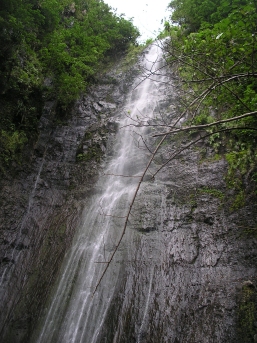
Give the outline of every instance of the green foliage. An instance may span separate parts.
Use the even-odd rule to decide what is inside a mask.
[[[253,342],[256,331],[255,325],[256,315],[256,291],[254,285],[250,281],[246,281],[242,288],[241,294],[238,302],[237,325],[239,339],[243,342],[247,343]]]
[[[237,151],[232,151],[226,154],[226,159],[228,163],[228,170],[226,178],[226,182],[228,187],[235,190],[235,194],[233,203],[230,210],[235,210],[244,206],[246,197],[246,194],[244,188],[244,180],[248,175],[252,176],[252,180],[256,182],[257,180],[254,180],[254,175],[252,172],[257,164],[257,156],[256,152],[252,151],[250,147],[244,146],[244,150],[243,150]]]
[[[198,31],[202,27],[207,27],[211,24],[217,23],[225,18],[227,18],[232,11],[240,9],[248,4],[248,0],[206,0],[202,1],[198,0],[172,0],[169,5],[169,6],[173,11],[171,18],[174,22],[179,24],[185,29],[189,32],[194,32]]]
[[[152,38],[148,38],[145,42],[145,44],[143,45],[147,46],[153,43],[154,40]]]
[[[205,187],[203,188],[201,188],[200,191],[201,193],[205,193],[213,196],[214,197],[219,198],[221,200],[225,199],[224,198],[224,193],[221,191],[217,189]]]
[[[233,208],[238,208],[244,204],[246,195],[244,190],[245,182],[257,181],[256,173],[257,161],[256,147],[257,139],[257,54],[257,42],[256,38],[257,26],[257,3],[253,1],[225,0],[172,0],[169,6],[174,10],[171,16],[172,20],[180,24],[173,33],[168,50],[169,54],[168,60],[179,75],[185,94],[184,102],[188,115],[188,125],[206,125],[217,122],[214,126],[206,128],[206,132],[211,135],[208,142],[213,146],[216,153],[225,152],[228,163],[227,185],[235,190],[235,196]],[[251,112],[249,116],[228,122],[223,121],[244,115]]]
[[[124,59],[123,59],[120,67],[122,71],[127,71],[131,66],[135,64],[139,57],[140,53],[142,53],[146,46],[147,45],[142,45],[134,46],[136,45],[131,45],[128,49],[128,51]]]
[[[65,109],[85,91],[88,84],[93,82],[94,78],[104,60],[124,53],[129,47],[135,43],[139,33],[130,20],[126,20],[112,12],[110,7],[102,1],[96,0],[43,0],[39,2],[35,0],[2,0],[0,6],[0,37],[1,41],[0,52],[0,130],[4,131],[9,138],[4,142],[3,135],[0,144],[0,149],[3,153],[7,148],[5,159],[14,155],[15,148],[10,154],[8,148],[13,132],[30,137],[37,134],[37,122],[41,115],[43,99],[57,99],[59,108]],[[45,79],[52,81],[44,84]],[[50,87],[45,85],[51,83]]]
[[[193,122],[194,125],[199,125],[208,124],[213,122],[213,118],[208,114],[204,113],[199,113],[201,114],[198,114],[195,118]]]
[[[232,152],[226,154],[226,158],[228,162],[229,166],[229,174],[235,174],[236,171],[238,171],[243,175],[244,175],[255,166],[257,159],[257,153],[249,149],[245,148],[245,150],[236,151],[232,151]]]
[[[7,132],[3,130],[0,133],[0,167],[2,172],[4,172],[4,168],[8,166],[13,161],[20,162],[20,154],[27,140],[26,134],[22,131]]]
[[[72,100],[77,99],[81,92],[85,90],[88,82],[90,82],[96,72],[100,62],[106,57],[118,54],[125,51],[132,43],[134,44],[139,33],[131,22],[117,16],[111,12],[109,6],[102,1],[90,0],[85,7],[81,1],[77,1],[75,6],[66,8],[66,14],[57,28],[51,35],[47,37],[46,44],[40,51],[45,73],[52,77],[56,96],[65,108]]]
[[[100,146],[95,144],[93,146],[89,147],[89,148],[86,153],[81,153],[77,154],[76,158],[77,162],[82,162],[82,161],[86,162],[90,161],[95,160],[99,162],[103,154],[103,151],[102,151]]]

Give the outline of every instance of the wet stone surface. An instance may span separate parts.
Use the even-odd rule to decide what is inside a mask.
[[[253,326],[256,318],[256,265],[257,259],[256,236],[247,234],[242,227],[256,227],[257,213],[256,203],[248,202],[245,207],[232,212],[226,200],[227,192],[224,176],[226,171],[226,164],[223,160],[199,163],[199,153],[191,149],[174,161],[156,177],[155,181],[144,182],[134,207],[130,226],[126,236],[127,256],[126,271],[121,274],[120,288],[109,313],[113,320],[108,320],[108,327],[103,329],[99,342],[139,342],[143,343],[170,342],[177,343],[192,342],[197,343],[254,342],[257,327]],[[250,296],[244,288],[248,282],[252,288]],[[209,193],[205,191],[208,186]]]
[[[102,321],[102,327],[94,328],[93,322],[90,329],[97,332],[96,343],[250,343],[256,341],[257,332],[256,299],[257,276],[256,269],[257,255],[256,242],[257,205],[251,198],[247,199],[245,206],[236,210],[231,210],[231,195],[224,180],[226,165],[225,160],[214,161],[202,160],[199,150],[191,149],[184,152],[159,172],[154,180],[146,174],[132,211],[125,237],[119,249],[119,253],[111,268],[109,279],[102,287],[112,287],[112,273],[117,266],[118,280],[110,306]],[[115,153],[112,149],[118,122],[127,91],[137,73],[136,69],[129,75],[118,75],[110,84],[110,78],[100,84],[78,102],[66,122],[58,126],[54,121],[55,102],[47,102],[40,126],[40,135],[29,166],[22,167],[16,177],[1,180],[0,245],[1,250],[0,263],[1,286],[0,291],[0,336],[3,343],[28,343],[36,323],[59,271],[61,262],[72,241],[76,229],[81,223],[81,216],[91,197],[102,193],[101,185],[95,186],[98,177],[105,165],[101,159],[105,155],[107,163]],[[164,93],[160,105],[161,110],[174,114],[173,100],[167,86],[160,85]],[[178,142],[170,141],[157,157],[152,169],[157,170],[161,163],[167,160]],[[113,218],[114,225],[122,227],[122,218]],[[121,198],[117,210],[124,209],[126,201]],[[113,241],[105,246],[107,252],[113,251]],[[131,162],[127,168],[129,172],[135,168]],[[99,304],[105,300],[100,297]],[[214,156],[211,151],[206,155]]]
[[[30,161],[18,167],[15,176],[10,175],[0,181],[1,196],[0,219],[0,341],[15,343],[28,342],[31,333],[57,275],[63,258],[72,241],[75,232],[81,221],[81,216],[90,196],[98,191],[94,188],[95,183],[102,171],[102,162],[103,154],[109,151],[108,145],[112,144],[112,138],[117,130],[117,124],[113,117],[117,113],[125,98],[125,90],[128,89],[137,73],[138,66],[136,65],[130,70],[117,76],[115,68],[109,75],[101,76],[101,83],[94,87],[76,103],[72,110],[61,118],[56,117],[56,103],[52,100],[45,104],[44,112],[39,124],[39,136],[31,156]]]

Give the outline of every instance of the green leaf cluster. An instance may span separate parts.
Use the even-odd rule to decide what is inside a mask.
[[[32,137],[37,135],[37,122],[41,115],[43,102],[47,99],[58,99],[59,107],[65,109],[85,91],[88,85],[94,81],[94,77],[105,60],[114,59],[125,52],[131,45],[135,44],[139,33],[131,21],[115,14],[107,4],[100,0],[1,0],[0,7],[0,38],[1,42],[0,51],[0,129],[10,137],[16,132]],[[6,149],[2,138],[0,149]],[[4,164],[5,159],[0,159],[0,163]]]
[[[249,4],[249,1],[245,0],[203,0],[205,1],[197,0],[173,0],[169,3],[169,7],[173,10],[171,17],[173,23],[176,23],[183,27],[188,32],[196,32],[202,27],[208,27],[221,21],[229,16],[231,12],[235,11],[239,9],[243,8]]]
[[[189,120],[187,124],[199,125],[220,122],[205,131],[212,134],[210,141],[216,151],[226,151],[229,168],[229,177],[237,178],[238,173],[255,181],[257,162],[256,148],[257,142],[257,7],[256,1],[222,0],[172,0],[169,7],[174,9],[170,19],[180,25],[175,26],[177,33],[175,37],[173,32],[169,47],[169,62],[177,71],[186,93],[185,100],[185,111],[188,115]],[[237,120],[232,119],[240,116],[244,116]],[[233,121],[223,122],[228,119]],[[242,181],[239,187],[243,187]]]

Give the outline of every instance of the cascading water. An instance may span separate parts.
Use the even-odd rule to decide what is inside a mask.
[[[256,240],[251,236],[243,236],[242,227],[256,227],[256,211],[248,212],[249,207],[233,213],[217,194],[226,194],[224,175],[226,168],[224,160],[214,161],[210,150],[210,160],[203,160],[202,151],[207,155],[210,148],[196,146],[181,152],[178,158],[167,165],[152,179],[151,175],[170,159],[171,155],[187,142],[184,136],[179,135],[168,137],[167,144],[163,144],[142,182],[131,212],[125,234],[102,280],[96,290],[100,278],[121,237],[128,212],[140,179],[143,174],[152,150],[156,147],[156,142],[151,143],[148,138],[153,135],[148,123],[150,118],[152,129],[158,121],[168,125],[176,113],[177,96],[163,65],[161,49],[155,43],[146,51],[142,64],[148,72],[142,74],[135,82],[124,107],[117,116],[120,128],[103,165],[105,175],[100,178],[88,206],[84,210],[83,223],[77,231],[71,248],[64,260],[60,275],[37,328],[30,341],[34,343],[201,343],[253,342],[256,331],[254,317],[254,300],[257,308],[257,295],[254,285],[256,281]],[[250,338],[244,341],[248,333]]]
[[[135,81],[134,89],[130,94],[122,114],[119,119],[120,129],[115,142],[111,159],[106,162],[105,175],[99,182],[98,187],[103,190],[92,198],[91,206],[84,211],[84,223],[77,233],[72,247],[64,262],[60,278],[55,288],[46,314],[37,333],[34,338],[34,342],[87,343],[97,342],[103,325],[107,318],[107,314],[116,289],[121,281],[120,276],[124,268],[124,262],[128,257],[128,247],[125,242],[133,239],[133,230],[127,230],[125,240],[120,246],[94,296],[92,294],[105,267],[105,263],[113,251],[120,237],[130,202],[133,197],[140,176],[145,168],[147,160],[146,152],[141,138],[145,133],[143,128],[138,129],[138,134],[133,134],[133,124],[137,123],[138,117],[144,118],[150,118],[158,114],[158,89],[164,76],[160,74],[155,76],[153,71],[159,69],[162,63],[161,48],[154,44],[145,55],[144,66],[150,72],[148,76],[143,75]],[[152,269],[145,307],[143,311],[143,319],[138,332],[138,342],[140,342],[141,332],[145,324],[149,303],[154,270]]]

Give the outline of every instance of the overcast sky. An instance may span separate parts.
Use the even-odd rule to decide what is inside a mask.
[[[143,36],[139,38],[141,42],[149,38],[155,38],[159,31],[163,29],[163,25],[161,24],[161,20],[169,17],[169,11],[165,11],[170,1],[168,0],[105,0],[103,1],[113,8],[117,9],[117,14],[119,15],[123,13],[125,14],[125,18],[134,18],[133,21],[134,25],[138,27],[142,35]]]

